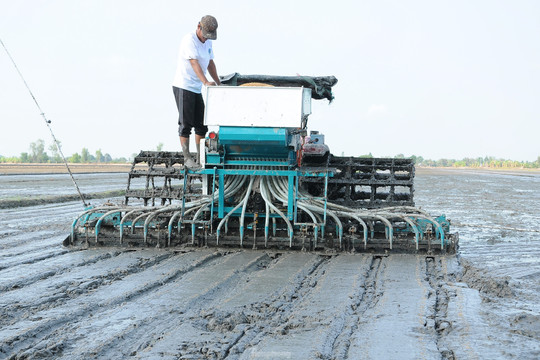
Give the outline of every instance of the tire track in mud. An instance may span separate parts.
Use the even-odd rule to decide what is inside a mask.
[[[248,350],[254,348],[269,334],[275,332],[279,334],[286,334],[290,329],[288,322],[296,306],[300,302],[311,293],[324,273],[327,266],[332,258],[332,256],[318,256],[315,262],[291,284],[277,291],[274,296],[263,304],[257,303],[251,305],[250,318],[249,325],[242,329],[240,334],[234,336],[220,354],[224,358],[237,358]]]
[[[78,251],[69,251],[52,258],[43,259],[43,261],[38,261],[29,263],[25,263],[6,269],[0,270],[0,292],[4,294],[9,291],[15,289],[19,289],[30,285],[38,281],[46,279],[66,271],[70,271],[75,268],[90,265],[104,259],[119,255],[121,252],[113,252],[103,253],[88,257],[84,257],[81,259],[75,258],[79,255],[83,255],[85,253]]]
[[[124,326],[113,334],[109,333],[103,340],[96,339],[94,346],[83,348],[82,354],[80,346],[77,350],[82,359],[99,352],[99,358],[107,359],[120,356],[126,357],[136,355],[146,348],[152,347],[154,340],[162,338],[163,334],[181,332],[178,328],[188,320],[198,320],[201,313],[207,312],[214,307],[216,303],[223,302],[238,284],[242,284],[245,278],[259,270],[267,267],[273,260],[267,253],[253,252],[236,252],[223,259],[223,261],[213,263],[195,270],[178,279],[178,283],[174,285],[172,296],[176,293],[181,293],[181,303],[175,302],[161,302],[155,312],[140,316],[128,326]],[[200,289],[196,282],[204,283],[205,278],[212,281],[206,288]],[[163,299],[163,294],[150,294],[150,298]],[[130,313],[129,308],[123,308],[118,313]],[[130,304],[130,306],[140,308],[140,304]],[[192,342],[189,347],[197,347]],[[197,352],[200,358],[201,352]],[[239,258],[234,260],[233,256]]]
[[[73,217],[85,209],[75,202],[71,204],[53,204],[45,206],[42,205],[36,206],[11,208],[7,209],[0,209],[0,213],[1,217],[0,222],[0,226],[5,227],[6,225],[18,228],[33,227],[37,225],[44,226],[51,224],[64,224],[65,219],[71,219],[73,222]],[[67,225],[69,226],[70,222]]]
[[[82,209],[78,206],[73,205],[40,206],[25,208],[19,208],[7,210],[0,210],[0,249],[7,249],[16,248],[25,244],[33,245],[44,237],[49,238],[58,236],[63,237],[67,236],[70,230],[70,226],[73,220]]]
[[[383,257],[379,256],[373,256],[369,267],[363,276],[363,281],[359,283],[351,298],[351,303],[347,304],[340,317],[340,321],[335,321],[335,332],[329,334],[327,341],[329,344],[329,349],[325,354],[321,354],[323,358],[340,359],[348,358],[348,351],[352,334],[356,331],[363,316],[367,310],[375,307],[382,293],[378,283],[380,282],[379,275],[383,270]]]
[[[118,281],[111,283],[97,291],[84,292],[75,298],[62,303],[59,307],[55,307],[37,312],[30,317],[19,321],[13,325],[0,328],[0,354],[14,354],[12,358],[25,358],[38,355],[33,353],[33,348],[43,348],[41,342],[45,340],[46,348],[56,345],[49,344],[48,337],[53,335],[52,342],[63,337],[56,333],[65,325],[78,324],[85,318],[92,317],[94,313],[102,311],[106,308],[111,308],[124,303],[128,303],[146,294],[151,293],[157,288],[173,281],[195,269],[223,256],[220,252],[202,253],[188,252],[177,256],[181,258],[187,257],[189,264],[171,265],[177,257],[171,257],[150,268],[157,272],[157,277],[152,273],[148,280],[145,276],[140,282],[141,274],[129,274]],[[159,273],[161,267],[169,273]],[[60,343],[58,352],[65,346]],[[119,286],[119,282],[124,282],[126,286]],[[128,291],[123,291],[119,288],[125,287]]]
[[[426,329],[434,334],[436,347],[440,353],[442,359],[455,359],[455,355],[453,350],[449,348],[449,345],[445,339],[445,335],[451,330],[451,322],[448,318],[448,306],[450,301],[450,297],[445,278],[446,271],[443,271],[442,261],[440,257],[435,257],[427,256],[425,259],[425,272],[426,276],[425,281],[429,284],[430,288],[428,295],[428,301],[431,301],[430,306],[431,314],[427,315]]]
[[[63,249],[59,247],[51,248],[46,247],[41,249],[41,251],[37,250],[22,254],[21,255],[0,264],[0,271],[9,269],[17,267],[22,265],[33,264],[49,259],[64,255],[71,251],[67,249]]]
[[[256,316],[250,320],[247,328],[240,329],[243,333],[240,339],[234,342],[226,354],[230,359],[261,357],[267,358],[290,357],[305,358],[326,358],[333,350],[333,346],[343,327],[347,304],[356,301],[356,283],[362,283],[372,261],[371,257],[359,255],[336,255],[326,256],[319,260],[308,274],[296,284],[287,297],[278,296],[273,298],[267,311],[260,311],[261,304],[253,304]],[[274,306],[274,301],[279,306]]]
[[[0,240],[0,248],[2,251],[1,257],[7,257],[13,255],[17,255],[33,251],[35,252],[52,247],[59,247],[66,235],[59,231],[51,229],[34,230],[32,231],[23,230],[15,234],[10,234],[3,239],[5,241]]]
[[[155,265],[172,257],[174,253],[165,253],[146,259],[135,255],[131,252],[118,252],[99,254],[73,266],[71,270],[63,271],[70,268],[67,263],[63,269],[53,270],[43,275],[50,275],[35,284],[35,277],[30,279],[30,282],[9,291],[0,294],[0,326],[11,325],[15,321],[32,316],[38,311],[42,311],[60,306],[65,302],[89,291],[98,291],[100,287],[122,279],[127,274],[135,274],[146,270]],[[95,268],[89,270],[86,266],[95,264]],[[32,289],[29,293],[28,288],[31,284]],[[111,269],[110,263],[114,263]]]
[[[278,327],[283,324],[289,313],[287,309],[315,286],[318,278],[323,274],[316,274],[329,261],[329,257],[292,252],[286,253],[269,253],[267,259],[254,271],[249,272],[226,288],[222,296],[205,300],[205,307],[191,307],[180,313],[176,309],[174,320],[168,321],[168,326],[155,329],[151,328],[150,334],[145,330],[140,334],[153,341],[138,341],[132,353],[126,350],[125,343],[118,343],[125,349],[113,348],[109,354],[121,352],[124,356],[136,354],[140,358],[223,358],[236,358],[248,348],[274,332],[287,331]]]
[[[346,341],[335,348],[334,358],[346,358],[350,359],[367,358],[380,358],[419,359],[417,358],[437,359],[441,357],[440,352],[436,345],[436,340],[432,330],[427,328],[427,319],[433,312],[428,295],[431,290],[426,280],[426,261],[423,255],[392,254],[387,257],[382,258],[382,263],[376,276],[374,295],[368,306],[361,307],[362,312],[353,328],[346,333]]]

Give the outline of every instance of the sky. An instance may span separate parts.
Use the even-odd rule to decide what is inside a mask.
[[[177,112],[171,86],[176,69],[178,48],[182,37],[195,29],[201,17],[209,13],[219,20],[218,37],[213,43],[218,74],[224,75],[236,72],[243,74],[337,76],[338,82],[334,88],[335,101],[313,100],[308,129],[321,131],[333,154],[355,156],[371,153],[375,156],[415,155],[430,159],[490,156],[521,161],[535,161],[540,154],[540,2],[535,0],[367,1],[274,0],[270,1],[87,0],[0,0],[0,36],[29,85],[67,156],[86,148],[93,154],[97,149],[116,157],[129,157],[141,150],[154,150],[162,142],[164,150],[180,151],[177,129]],[[4,49],[0,48],[0,155],[11,156],[30,151],[30,143],[43,139],[47,147],[53,143],[50,132]]]

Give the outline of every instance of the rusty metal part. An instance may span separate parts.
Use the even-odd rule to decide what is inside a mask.
[[[131,192],[128,196],[141,198],[146,206],[111,205],[87,210],[73,223],[72,233],[64,245],[160,247],[195,246],[246,246],[243,241],[250,237],[249,246],[256,248],[281,248],[315,250],[341,250],[383,253],[392,252],[455,253],[458,245],[458,236],[449,233],[449,224],[444,217],[432,218],[426,213],[411,206],[414,169],[410,160],[401,159],[331,158],[340,182],[329,183],[329,191],[357,186],[357,181],[365,181],[376,187],[393,182],[400,185],[404,182],[411,185],[410,202],[396,201],[380,202],[368,209],[352,197],[345,201],[325,201],[323,197],[307,192],[318,183],[302,182],[297,190],[297,217],[289,222],[284,206],[289,190],[286,177],[229,175],[223,183],[231,213],[241,208],[241,216],[218,218],[211,209],[217,202],[219,188],[214,189],[217,179],[207,184],[209,195],[203,195],[201,184],[188,184],[188,179],[198,175],[183,169],[181,153],[141,152],[134,161],[130,179],[144,182],[146,189]],[[245,218],[246,210],[257,217]],[[157,180],[166,187],[156,186]],[[179,185],[170,185],[174,179]],[[161,206],[154,206],[156,202],[161,202]],[[257,221],[261,224],[257,233]],[[371,200],[379,200],[375,195]]]
[[[410,159],[380,158],[340,157],[331,155],[328,164],[328,168],[336,169],[334,176],[328,180],[328,200],[338,204],[356,208],[363,208],[372,209],[393,206],[414,206],[413,194],[414,190],[414,162]],[[310,194],[317,196],[323,193],[324,185],[321,179],[313,178],[302,178],[302,184]]]
[[[184,189],[183,185],[184,181],[184,155],[180,152],[150,151],[141,151],[134,159],[131,169],[129,173],[125,197],[126,206],[131,198],[143,199],[145,207],[150,204],[153,206],[157,203],[161,205],[169,204],[174,200],[182,200]],[[189,186],[197,186],[190,182]]]

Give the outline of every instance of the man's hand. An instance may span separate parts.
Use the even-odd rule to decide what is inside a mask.
[[[199,62],[195,59],[191,59],[189,60],[191,64],[193,69],[197,76],[201,81],[204,86],[212,86],[221,85],[219,81],[219,77],[217,74],[216,68],[214,63],[213,60],[210,60],[210,63],[207,69],[212,77],[215,81],[208,81],[201,68]]]
[[[217,73],[215,62],[211,59],[207,68],[209,73],[214,80],[215,81],[214,85],[221,85],[220,79]]]
[[[195,73],[204,86],[209,86],[210,84],[203,72],[201,67],[199,63],[196,59],[189,59],[190,63]]]

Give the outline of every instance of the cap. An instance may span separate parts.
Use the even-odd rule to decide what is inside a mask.
[[[201,18],[200,24],[202,29],[202,35],[206,38],[211,40],[215,40],[217,37],[217,32],[218,24],[216,18],[210,15],[207,15]]]

